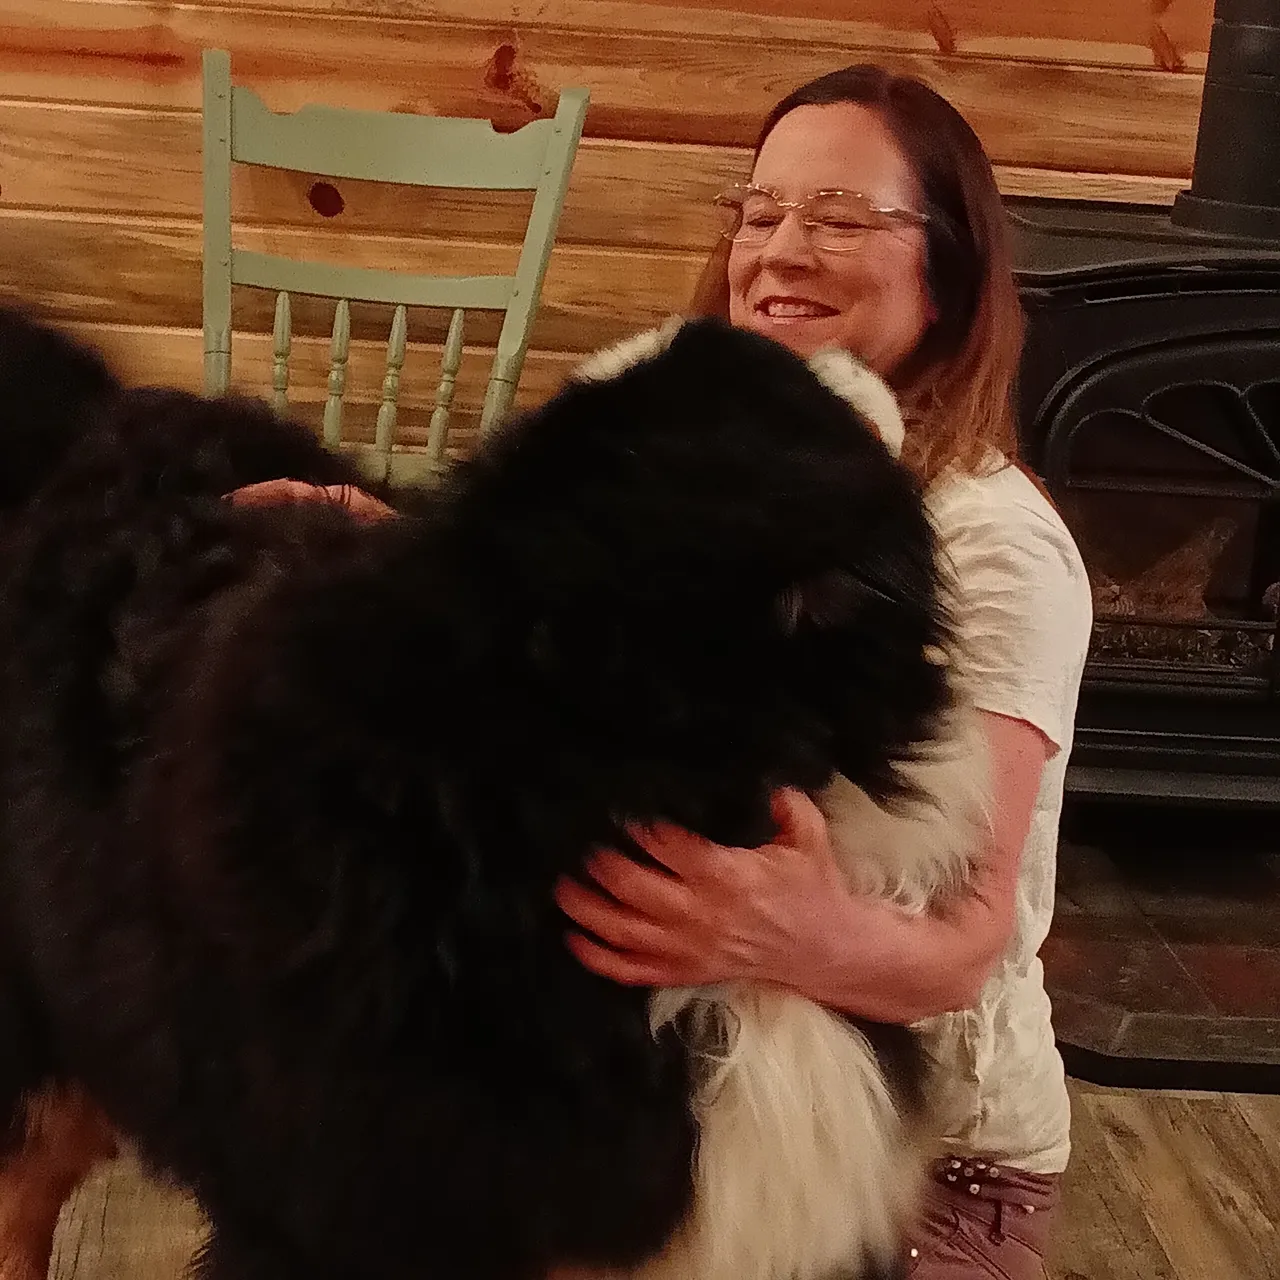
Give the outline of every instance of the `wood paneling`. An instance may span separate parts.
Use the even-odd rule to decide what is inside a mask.
[[[1001,192],[1009,195],[1047,197],[1062,199],[1131,203],[1164,206],[1170,206],[1179,192],[1187,188],[1190,178],[1088,173],[1036,168],[1002,166],[995,169]]]
[[[63,319],[186,328],[201,326],[201,239],[199,226],[193,222],[0,211],[0,291],[28,297]],[[660,320],[684,304],[700,271],[704,255],[632,252],[560,245],[553,254],[533,332],[533,347],[555,351],[587,351]],[[237,229],[236,243],[245,249],[376,267],[459,273],[510,270],[515,256],[514,246],[391,236],[350,236],[319,230],[250,227]],[[258,290],[235,291],[234,323],[258,332],[271,332],[274,296]],[[333,303],[297,297],[292,308],[295,334],[328,334],[332,322]],[[352,335],[385,338],[389,313],[387,308],[352,306]],[[476,312],[467,324],[473,342],[495,344],[499,318]],[[448,314],[423,311],[418,338],[442,342]]]
[[[0,207],[75,212],[88,215],[123,214],[158,219],[198,219],[201,213],[200,120],[194,113],[0,101]],[[717,190],[749,173],[750,157],[746,150],[674,144],[612,142],[587,139],[579,149],[557,243],[705,251],[717,234],[709,200]],[[332,180],[342,212],[322,217],[308,198],[315,178],[267,168],[236,166],[233,175],[233,215],[239,222],[316,228],[329,236],[354,232],[433,235],[437,237],[520,243],[531,199],[528,193],[453,192],[342,180]]]
[[[124,342],[150,378],[199,384],[200,50],[213,45],[231,50],[234,75],[282,111],[316,101],[374,108],[484,115],[511,128],[553,108],[559,86],[585,83],[593,96],[521,387],[523,403],[550,393],[574,356],[653,323],[685,303],[716,233],[709,196],[747,171],[757,122],[779,96],[811,75],[867,59],[921,75],[950,98],[983,136],[1005,192],[1168,204],[1189,176],[1213,0],[704,0],[252,0],[0,0],[0,293],[24,295],[110,341]],[[315,176],[238,168],[232,193],[238,244],[306,257],[455,273],[510,268],[528,197],[456,194],[337,181],[317,191]],[[304,409],[319,395],[332,303],[297,299],[298,390]],[[238,369],[254,386],[264,387],[271,298],[237,291]],[[353,332],[370,346],[357,362],[374,384],[389,316],[380,308],[356,307]],[[445,318],[415,315],[414,332],[433,368]],[[496,336],[496,319],[476,316],[469,331],[480,369]],[[467,372],[458,419],[466,430],[483,376]],[[412,433],[428,407],[411,386],[406,397],[405,428]],[[356,428],[370,405],[357,388]]]
[[[135,0],[8,0],[9,15],[0,30],[0,77],[10,95],[54,100],[195,107],[199,100],[199,51],[208,45],[229,48],[238,79],[259,89],[275,109],[293,109],[315,99],[381,109],[486,115],[511,127],[553,108],[557,85],[583,83],[593,93],[587,128],[590,136],[748,146],[763,115],[786,88],[850,60],[856,51],[815,34],[812,39],[775,43],[764,57],[758,41],[719,35],[693,40],[672,35],[316,14],[301,22],[295,12],[230,9]],[[1185,175],[1193,155],[1201,77],[1188,73],[890,52],[878,56],[886,65],[922,75],[969,117],[997,163],[1098,171]]]
[[[1051,0],[1032,4],[1021,0],[739,0],[702,0],[697,5],[677,0],[542,0],[536,5],[516,7],[508,0],[261,0],[257,7],[271,10],[410,20],[415,18],[510,25],[518,31],[549,27],[583,31],[732,36],[754,40],[810,40],[873,51],[898,50],[1088,64],[1204,68],[1213,0]],[[208,0],[215,7],[235,7],[239,0]]]
[[[0,207],[165,219],[200,218],[200,123],[194,113],[0,101]],[[579,150],[558,236],[559,244],[704,252],[714,239],[717,225],[708,201],[716,191],[749,173],[750,155],[746,149],[586,139]],[[315,178],[279,170],[236,166],[233,181],[233,214],[240,223],[318,228],[327,233],[427,234],[438,237],[510,242],[520,239],[530,199],[525,193],[464,193],[344,181],[330,182],[338,201],[309,198]],[[1168,203],[1185,179],[1072,173],[1042,168],[1003,168],[998,173],[1003,189],[1015,194],[1055,195]]]

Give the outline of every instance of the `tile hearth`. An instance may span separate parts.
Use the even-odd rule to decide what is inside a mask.
[[[1042,953],[1060,1048],[1070,1074],[1102,1084],[1280,1092],[1280,826],[1275,815],[1100,805],[1069,807],[1063,824],[1055,921]]]

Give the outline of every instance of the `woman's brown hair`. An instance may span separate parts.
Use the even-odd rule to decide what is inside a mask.
[[[871,65],[853,65],[810,81],[782,99],[767,116],[756,143],[756,155],[781,117],[802,106],[854,103],[877,111],[917,177],[926,223],[926,282],[937,314],[915,352],[892,377],[909,425],[903,458],[927,483],[949,466],[972,474],[985,469],[995,449],[1014,462],[1017,452],[1014,392],[1022,344],[1023,318],[1013,274],[1004,211],[988,157],[974,131],[954,107],[922,81]],[[693,313],[728,315],[728,240],[713,249],[690,306]]]

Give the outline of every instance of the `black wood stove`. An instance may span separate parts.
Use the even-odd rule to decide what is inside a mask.
[[[1021,428],[1026,459],[1043,478],[1082,548],[1094,593],[1095,623],[1067,786],[1086,796],[1280,807],[1280,7],[1275,0],[1217,0],[1193,182],[1172,209],[1014,197],[1007,201],[1029,331],[1021,383]]]

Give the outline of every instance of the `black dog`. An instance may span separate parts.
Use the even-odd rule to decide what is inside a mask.
[[[454,468],[418,515],[367,527],[325,504],[256,511],[226,504],[228,490],[281,475],[334,484],[354,478],[304,431],[251,405],[163,392],[121,392],[7,523],[0,582],[1,756],[0,1122],[48,1080],[78,1079],[149,1161],[198,1195],[213,1224],[204,1272],[220,1280],[382,1277],[531,1280],[562,1266],[633,1269],[668,1252],[694,1208],[702,1053],[680,1018],[652,1033],[649,994],[596,979],[568,954],[551,887],[599,845],[625,845],[624,823],[668,820],[740,847],[770,837],[769,795],[783,785],[819,792],[839,774],[878,797],[901,785],[896,766],[935,731],[950,697],[936,648],[946,640],[931,533],[916,485],[844,400],[777,345],[708,322],[683,326],[665,349],[604,381],[575,383]],[[869,1239],[847,1270],[887,1261]]]

